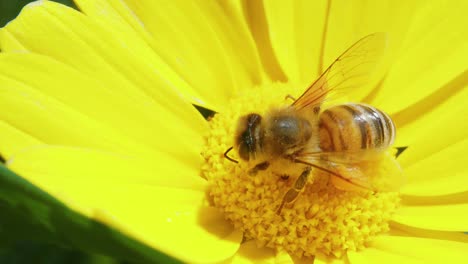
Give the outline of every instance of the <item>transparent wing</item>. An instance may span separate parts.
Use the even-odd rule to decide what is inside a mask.
[[[387,152],[378,154],[373,154],[373,157],[359,158],[357,154],[349,156],[349,153],[335,153],[330,152],[317,155],[310,155],[304,154],[297,157],[296,161],[300,163],[304,163],[329,174],[332,178],[332,182],[337,188],[352,191],[358,190],[385,191],[398,191],[405,182],[404,174],[399,164],[391,154]]]
[[[322,152],[324,151],[303,151],[296,156],[300,158],[313,161],[314,160],[329,161],[340,164],[342,163],[345,164],[365,162],[373,161],[379,158],[382,153],[382,149],[360,149],[362,150],[352,151],[348,150],[340,151]]]
[[[354,44],[333,62],[327,69],[292,105],[298,110],[302,110],[308,108],[312,109],[321,105],[325,98],[338,96],[346,90],[364,86],[369,83],[380,62],[382,62],[387,43],[387,35],[384,33],[376,33],[363,38]]]

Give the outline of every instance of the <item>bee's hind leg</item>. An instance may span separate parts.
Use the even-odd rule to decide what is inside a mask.
[[[263,171],[267,169],[270,165],[270,163],[268,161],[264,161],[264,162],[259,163],[254,167],[249,170],[249,175],[253,176],[258,175],[256,174],[260,171]]]
[[[311,168],[310,166],[307,166],[301,174],[296,180],[293,187],[291,188],[286,192],[280,205],[276,212],[278,214],[280,214],[285,204],[290,204],[294,202],[297,198],[301,191],[304,189],[307,182],[310,174]]]
[[[293,102],[297,100],[291,95],[289,94],[285,96],[285,100],[288,99],[292,100]]]

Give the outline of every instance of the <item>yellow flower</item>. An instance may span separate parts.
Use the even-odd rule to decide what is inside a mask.
[[[238,102],[243,96],[252,97],[269,89],[281,92],[305,87],[344,50],[359,38],[374,32],[389,32],[391,43],[392,64],[382,82],[365,94],[350,94],[350,99],[367,102],[389,113],[395,121],[398,131],[395,146],[409,146],[399,159],[408,181],[401,191],[401,205],[391,217],[388,233],[383,225],[357,252],[348,244],[341,259],[324,245],[316,245],[315,262],[332,261],[358,263],[382,261],[395,262],[467,262],[468,239],[462,232],[468,230],[468,197],[465,152],[467,145],[466,101],[468,97],[466,63],[468,52],[465,1],[416,3],[349,1],[318,2],[314,1],[147,1],[79,0],[75,2],[82,13],[52,2],[38,1],[26,7],[19,17],[0,31],[0,153],[7,161],[8,167],[85,216],[103,222],[152,247],[186,262],[208,263],[225,261],[258,263],[264,261],[286,263],[312,260],[311,255],[302,258],[266,247],[257,248],[254,241],[243,241],[243,233],[225,220],[225,216],[206,199],[207,182],[201,175],[208,177],[210,166],[223,163],[223,151],[232,138],[226,129],[214,128],[215,122],[207,123],[191,104],[196,104],[223,114],[245,109]],[[216,130],[223,144],[206,149],[204,136]],[[381,207],[382,214],[372,216],[388,222]],[[204,164],[202,150],[205,158],[218,161]],[[346,244],[348,237],[341,237],[338,244]],[[208,139],[206,146],[216,145]]]

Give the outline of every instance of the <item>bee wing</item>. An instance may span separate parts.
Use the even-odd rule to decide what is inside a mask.
[[[345,90],[363,86],[369,83],[373,74],[380,62],[382,62],[387,43],[387,35],[384,33],[376,33],[367,36],[361,39],[349,48],[333,62],[321,76],[311,85],[307,89],[292,105],[298,110],[311,109],[321,105],[326,97],[335,97]]]
[[[330,152],[316,151],[312,151],[308,152],[304,151],[296,155],[301,159],[309,160],[311,161],[316,160],[329,161],[340,164],[351,164],[363,162],[368,161],[372,161],[376,159],[381,155],[382,151],[379,149],[360,149],[362,150],[352,151],[347,150],[341,151],[334,151]]]
[[[387,152],[380,153],[377,155],[374,153],[366,158],[359,158],[359,154],[355,153],[327,152],[319,155],[311,155],[303,154],[296,159],[297,162],[307,164],[313,167],[328,173],[331,177],[332,182],[337,188],[346,190],[357,191],[367,190],[376,191],[398,191],[405,181],[403,172],[399,164],[391,154]]]

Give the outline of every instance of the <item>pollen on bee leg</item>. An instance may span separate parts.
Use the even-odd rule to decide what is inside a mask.
[[[223,212],[226,219],[243,232],[246,239],[254,239],[259,246],[263,246],[286,252],[293,256],[306,257],[322,254],[339,258],[349,250],[360,250],[377,235],[389,231],[388,222],[398,205],[399,195],[395,192],[373,193],[369,191],[347,191],[336,188],[328,174],[312,169],[308,183],[292,204],[287,204],[282,208],[281,214],[276,213],[286,192],[291,189],[304,168],[302,164],[298,166],[290,161],[271,162],[265,170],[261,162],[246,162],[238,158],[234,138],[238,118],[242,115],[253,113],[263,114],[273,106],[288,104],[284,99],[286,94],[300,95],[300,89],[295,94],[292,86],[285,84],[273,84],[269,86],[247,90],[232,99],[225,112],[216,115],[209,121],[210,131],[207,136],[202,154],[205,160],[200,172],[210,183],[208,194],[213,205]],[[238,165],[226,159],[223,154],[231,146],[235,147],[229,154],[232,159],[239,160]],[[386,174],[386,167],[382,169],[368,170],[379,174]],[[248,172],[256,166],[260,167],[253,176]],[[376,175],[377,178],[385,175]]]

